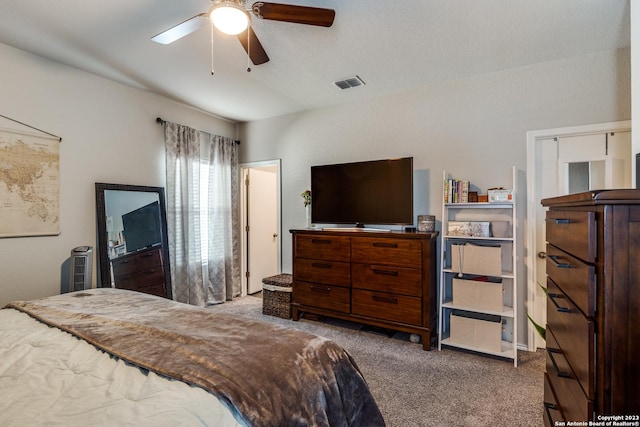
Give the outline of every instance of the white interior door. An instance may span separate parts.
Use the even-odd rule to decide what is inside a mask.
[[[278,274],[278,257],[279,241],[277,195],[277,168],[273,166],[260,167],[248,169],[247,204],[247,227],[245,228],[247,236],[247,293],[251,294],[262,291],[262,278]]]
[[[529,143],[529,166],[536,170],[530,175],[529,192],[529,217],[534,227],[529,235],[529,249],[528,262],[530,266],[528,286],[528,314],[539,324],[544,327],[546,323],[546,281],[546,261],[544,257],[546,248],[546,236],[545,221],[546,209],[541,206],[540,201],[545,198],[589,190],[631,187],[631,133],[628,129],[628,122],[614,123],[556,130],[556,137],[553,131],[542,131],[528,135]],[[529,350],[544,346],[544,341],[532,328],[529,337]]]
[[[558,146],[556,138],[541,138],[536,145],[538,162],[537,167],[545,173],[536,174],[536,192],[535,199],[539,202],[535,206],[535,226],[536,230],[535,237],[535,247],[537,248],[535,256],[535,288],[531,290],[537,303],[529,308],[529,314],[537,324],[545,328],[546,322],[546,281],[546,261],[545,257],[546,243],[546,228],[545,221],[546,209],[539,203],[542,199],[558,195],[559,180],[556,167],[558,156]],[[535,338],[534,348],[540,348],[545,346],[544,340],[536,333]]]

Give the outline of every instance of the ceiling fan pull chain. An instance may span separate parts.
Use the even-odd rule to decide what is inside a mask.
[[[213,25],[210,25],[211,31],[210,37],[211,41],[211,75],[214,75],[214,58],[213,60],[214,54],[214,46],[213,48],[214,40],[214,30]]]
[[[250,47],[251,49],[250,39],[251,39],[250,35],[251,27],[250,22],[249,20],[249,24],[246,31],[247,31],[247,72],[251,72],[250,63]]]

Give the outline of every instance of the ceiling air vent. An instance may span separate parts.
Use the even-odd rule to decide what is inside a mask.
[[[360,86],[365,85],[364,81],[357,76],[355,76],[343,80],[337,81],[334,82],[335,85],[342,90]]]

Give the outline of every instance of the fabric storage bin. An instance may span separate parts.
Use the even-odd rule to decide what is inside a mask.
[[[463,245],[451,245],[451,271],[469,274],[493,276],[500,276],[502,272],[501,263],[502,250],[500,246],[484,246],[467,243]]]
[[[290,319],[292,315],[291,311],[292,289],[292,275],[287,273],[277,275],[268,277],[262,279],[263,287],[263,305],[262,314],[269,315],[286,319]]]
[[[508,221],[491,221],[491,236],[498,238],[509,238],[513,237],[512,232],[511,223]]]
[[[501,281],[473,280],[469,278],[453,278],[452,283],[452,302],[455,306],[471,308],[478,310],[501,312],[503,311],[503,286]]]
[[[482,316],[475,313],[473,317],[452,313],[450,317],[450,341],[462,345],[473,347],[492,352],[498,353],[502,351],[501,339],[502,335],[502,324],[499,316]]]

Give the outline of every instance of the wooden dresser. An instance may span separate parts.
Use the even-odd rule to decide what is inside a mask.
[[[601,415],[628,416],[627,420],[639,422],[640,408],[640,218],[640,190],[609,190],[588,192],[542,200],[542,205],[550,208],[546,215],[547,264],[547,329],[546,333],[547,355],[544,396],[545,425],[554,426],[558,422],[577,422],[602,421]]]
[[[111,260],[116,288],[133,290],[151,294],[167,298],[167,292],[165,288],[165,273],[162,261],[162,246],[157,246],[139,251],[127,254]]]
[[[293,295],[292,299],[293,319],[297,321],[304,312],[349,320],[369,325],[421,335],[424,350],[429,350],[437,341],[436,276],[436,249],[437,233],[424,233],[349,231],[291,230],[293,237]]]

